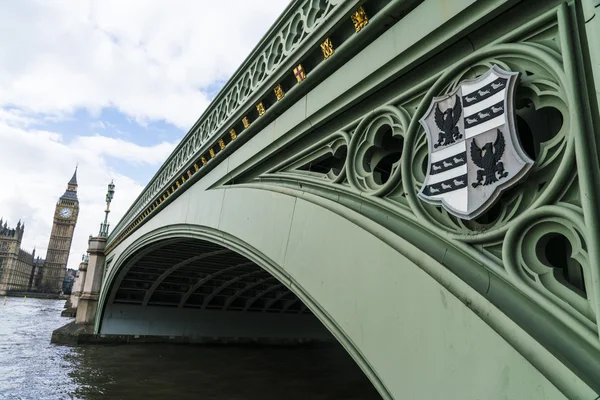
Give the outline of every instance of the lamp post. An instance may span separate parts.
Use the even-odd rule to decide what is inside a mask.
[[[110,204],[114,196],[114,190],[115,186],[112,180],[108,187],[108,191],[106,195],[106,202],[107,206],[105,212],[105,218],[103,223],[101,223],[100,228],[99,237],[107,237],[109,228],[108,217],[109,212],[110,214]]]

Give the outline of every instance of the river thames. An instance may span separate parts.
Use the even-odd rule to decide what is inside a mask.
[[[263,347],[195,346],[153,344],[149,345],[84,346],[70,347],[50,344],[50,337],[53,330],[67,323],[70,319],[59,317],[65,302],[61,300],[45,300],[8,297],[6,305],[0,297],[0,399],[200,399],[205,400],[286,399],[376,399],[380,398],[365,376],[340,346]]]

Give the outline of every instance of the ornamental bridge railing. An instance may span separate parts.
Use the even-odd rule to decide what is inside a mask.
[[[422,1],[416,0],[296,0],[291,3],[189,131],[124,215],[108,238],[107,253],[142,224],[208,172],[229,154],[269,123],[320,82]]]

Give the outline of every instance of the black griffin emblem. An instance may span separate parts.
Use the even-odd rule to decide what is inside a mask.
[[[435,123],[441,131],[439,134],[438,142],[434,145],[434,149],[440,146],[446,146],[454,143],[457,139],[461,139],[462,136],[457,125],[460,119],[462,112],[462,108],[459,96],[455,95],[455,103],[453,107],[446,110],[447,111],[442,112],[439,106],[439,102],[436,106],[435,115]]]
[[[504,178],[508,176],[508,172],[505,172],[503,163],[500,160],[505,150],[505,142],[504,137],[501,131],[497,128],[497,136],[494,143],[490,142],[485,143],[483,148],[479,148],[473,139],[471,143],[470,152],[472,162],[480,168],[477,172],[477,181],[471,185],[475,188],[481,185],[486,186],[496,182],[500,179]]]

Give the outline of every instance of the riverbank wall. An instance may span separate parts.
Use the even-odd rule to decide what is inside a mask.
[[[64,294],[50,293],[27,292],[7,292],[4,296],[11,297],[23,297],[43,299],[51,299],[66,300],[69,296]]]

